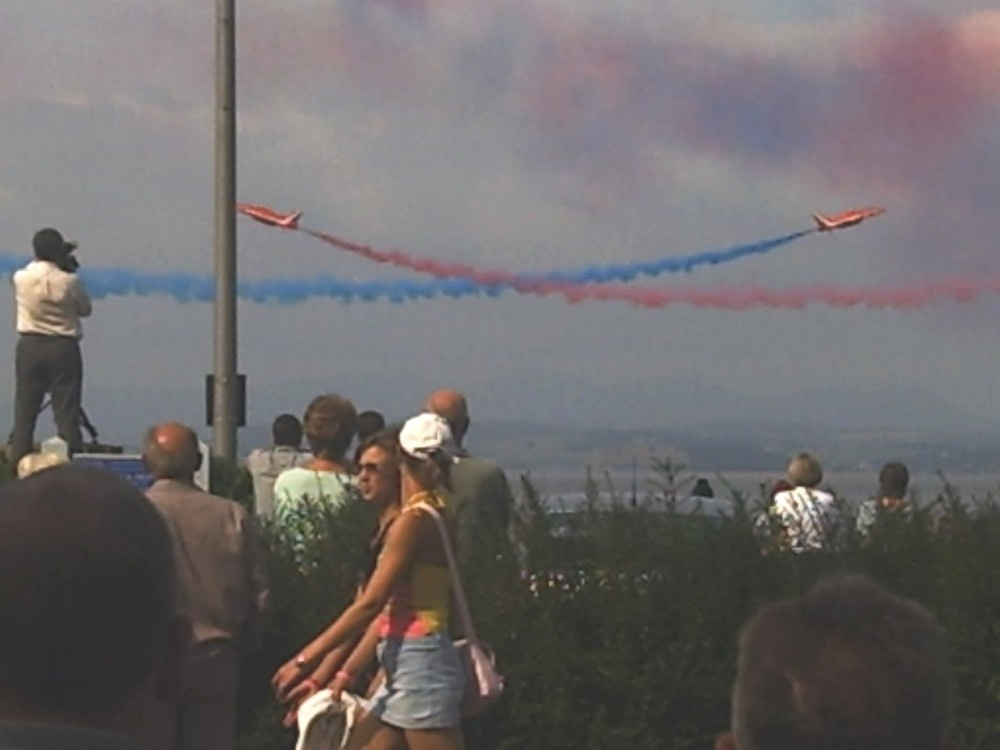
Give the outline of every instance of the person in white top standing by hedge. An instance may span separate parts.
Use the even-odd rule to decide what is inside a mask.
[[[59,436],[66,441],[71,454],[81,448],[80,416],[83,370],[79,340],[83,337],[81,319],[92,314],[92,303],[83,284],[76,273],[79,265],[73,254],[77,244],[66,242],[58,230],[47,228],[37,232],[33,239],[34,259],[13,275],[17,306],[17,324],[15,418],[10,457],[14,463],[32,451],[36,421],[46,392],[51,395],[54,416]]]
[[[817,488],[823,477],[821,463],[809,453],[801,453],[791,460],[787,473],[788,481],[793,485],[793,489],[777,493],[774,497],[771,512],[776,515],[782,526],[786,544],[794,553],[827,549],[834,545],[839,520],[834,495]]]

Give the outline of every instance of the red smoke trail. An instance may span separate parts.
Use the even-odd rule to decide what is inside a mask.
[[[406,268],[438,278],[462,278],[484,286],[506,285],[523,292],[535,292],[540,283],[517,279],[515,275],[501,270],[481,269],[466,264],[442,262],[427,258],[416,257],[398,251],[380,250],[361,244],[349,241],[329,234],[300,227],[300,231],[329,244],[375,262]],[[536,293],[545,294],[545,290]]]
[[[696,268],[707,265],[719,265],[755,255],[764,254],[791,243],[815,231],[811,229],[726,248],[706,251],[681,256],[663,257],[634,262],[608,265],[594,265],[585,268],[516,274],[499,270],[487,270],[460,263],[443,262],[393,251],[379,250],[317,231],[296,227],[321,241],[373,261],[406,268],[434,276],[438,279],[461,280],[497,291],[502,287],[508,287],[523,293],[549,294],[562,286],[632,282],[638,276],[657,276],[667,273],[689,273]]]
[[[621,301],[643,308],[663,308],[675,305],[684,305],[703,308],[734,310],[757,308],[782,309],[799,309],[818,305],[837,308],[863,307],[873,309],[918,309],[940,301],[971,302],[982,296],[1000,294],[1000,275],[972,279],[957,277],[923,281],[900,286],[852,287],[821,284],[778,290],[756,287],[685,288],[661,289],[608,285],[592,287],[564,287],[557,292],[571,303],[590,301]]]
[[[307,234],[372,261],[405,267],[441,278],[461,278],[483,286],[504,285],[520,291],[545,296],[560,296],[570,303],[593,302],[624,302],[637,307],[657,309],[678,305],[720,310],[771,309],[802,309],[812,306],[840,308],[862,307],[872,309],[918,309],[942,301],[968,303],[986,295],[1000,294],[1000,275],[971,278],[956,277],[926,280],[905,285],[856,287],[820,284],[784,289],[770,289],[762,287],[688,287],[660,288],[615,284],[580,284],[557,281],[519,279],[516,275],[504,271],[479,269],[462,263],[447,263],[411,256],[398,251],[379,250],[320,232],[302,228]]]

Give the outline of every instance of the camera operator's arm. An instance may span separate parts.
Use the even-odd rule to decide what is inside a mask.
[[[75,305],[77,314],[81,317],[87,317],[91,315],[92,311],[92,303],[90,298],[83,283],[75,274],[70,281],[70,292]]]
[[[68,293],[73,302],[78,317],[88,317],[92,312],[92,303],[84,285],[77,274],[80,267],[79,262],[74,254],[78,246],[76,242],[64,242],[62,249],[62,254],[58,264],[61,269],[70,275],[67,288]]]

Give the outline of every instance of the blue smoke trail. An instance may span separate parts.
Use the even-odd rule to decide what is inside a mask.
[[[485,285],[505,284],[523,292],[539,291],[526,287],[541,285],[583,285],[593,283],[628,282],[641,275],[656,276],[666,273],[689,272],[702,265],[714,265],[757,254],[763,254],[812,233],[814,228],[770,239],[735,246],[727,249],[703,252],[684,256],[669,257],[631,263],[587,267],[580,269],[516,274],[500,270],[476,267],[463,263],[441,261],[424,256],[417,256],[393,250],[382,250],[299,226],[299,230],[333,247],[374,262],[412,270],[436,278],[463,278]]]
[[[404,280],[360,282],[342,280],[327,274],[322,274],[310,279],[280,278],[266,280],[244,281],[238,283],[238,294],[242,299],[261,304],[269,303],[292,304],[315,298],[327,298],[345,302],[371,302],[383,299],[396,304],[442,296],[454,299],[483,295],[495,297],[505,290],[504,285],[482,286],[465,279],[421,280]]]
[[[461,277],[420,280],[407,279],[363,282],[344,280],[328,274],[321,274],[311,278],[292,277],[239,281],[237,291],[240,298],[258,304],[294,304],[317,298],[333,299],[343,302],[370,302],[386,300],[395,304],[441,296],[453,299],[478,296],[496,297],[518,284],[544,283],[567,286],[632,280],[640,275],[655,276],[665,273],[688,272],[701,265],[714,265],[755,254],[762,254],[809,234],[812,229],[772,239],[722,250],[634,263],[590,267],[578,270],[557,270],[533,274],[512,275],[510,280],[492,284],[483,284]],[[78,271],[93,299],[121,296],[167,296],[181,302],[211,302],[214,298],[215,281],[211,275],[182,272],[147,272],[121,267],[85,267]],[[25,257],[0,254],[0,274],[8,275],[26,263]]]
[[[535,274],[520,274],[516,277],[519,281],[562,283],[574,285],[585,284],[599,284],[613,282],[629,282],[640,276],[656,277],[665,273],[692,272],[695,268],[706,265],[717,265],[753,255],[762,255],[812,233],[813,228],[774,238],[736,246],[720,250],[706,251],[685,256],[669,257],[632,263],[589,267],[577,270],[556,270]]]
[[[384,299],[394,303],[445,296],[453,299],[483,295],[495,297],[505,290],[499,285],[481,286],[465,279],[376,281],[362,282],[343,280],[328,274],[321,274],[311,278],[279,278],[239,281],[237,289],[239,297],[254,303],[294,304],[317,298],[326,298],[346,302],[371,302]],[[215,283],[212,275],[183,272],[146,272],[116,267],[84,267],[78,272],[93,299],[124,296],[167,296],[181,302],[211,302],[214,298]],[[0,255],[0,274],[8,275],[28,262],[24,257]]]
[[[4,276],[8,276],[24,265],[26,261],[25,259],[15,256],[5,255],[0,255],[0,275]]]

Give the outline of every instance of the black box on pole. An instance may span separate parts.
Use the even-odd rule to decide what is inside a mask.
[[[239,373],[236,377],[236,427],[246,427],[246,376]],[[206,423],[208,427],[214,427],[214,375],[208,374],[205,381],[206,385],[205,395]]]

